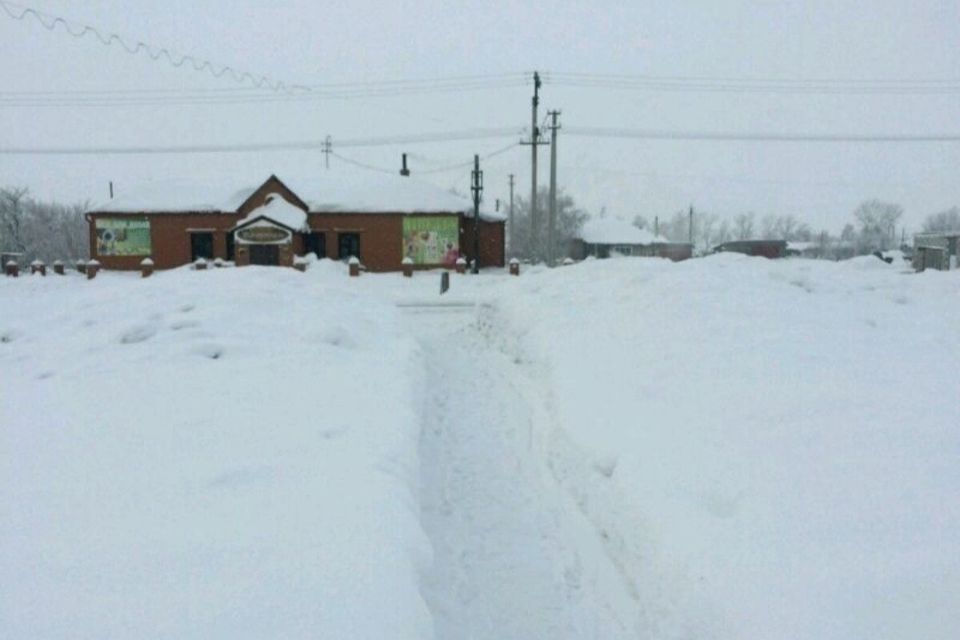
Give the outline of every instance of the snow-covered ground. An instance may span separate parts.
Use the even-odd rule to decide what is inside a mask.
[[[0,637],[15,639],[66,638],[358,638],[431,637],[431,619],[419,592],[419,567],[429,562],[430,548],[419,524],[417,396],[422,369],[417,342],[399,333],[396,308],[347,287],[347,278],[306,277],[291,269],[254,268],[160,273],[147,280],[105,272],[89,283],[78,276],[0,280]]]
[[[960,629],[960,282],[954,273],[910,274],[870,257],[839,264],[723,255],[676,264],[652,259],[617,259],[524,273],[520,278],[455,276],[450,293],[440,299],[436,273],[346,277],[342,264],[314,263],[307,273],[255,268],[160,273],[147,280],[106,272],[90,283],[76,277],[0,279],[0,626],[11,637],[274,638],[956,638]]]

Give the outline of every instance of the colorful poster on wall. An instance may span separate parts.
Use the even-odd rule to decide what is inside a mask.
[[[403,218],[403,255],[412,259],[415,265],[441,265],[450,266],[454,265],[459,256],[459,224],[457,216],[416,216]]]
[[[101,256],[151,256],[151,243],[150,224],[149,220],[141,219],[113,218],[96,218],[97,254]]]

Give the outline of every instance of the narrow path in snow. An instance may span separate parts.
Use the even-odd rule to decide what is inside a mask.
[[[427,364],[424,417],[420,451],[422,470],[422,522],[435,550],[434,565],[425,578],[424,595],[435,619],[437,640],[468,639],[534,639],[619,637],[627,635],[597,591],[583,579],[580,548],[587,533],[578,526],[567,497],[543,475],[530,451],[531,430],[539,410],[509,357],[491,346],[476,325],[477,310],[470,308],[405,308],[413,332],[422,342]]]

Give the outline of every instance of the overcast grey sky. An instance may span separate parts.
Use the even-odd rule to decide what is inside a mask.
[[[294,83],[315,85],[540,71],[664,76],[911,81],[953,79],[960,88],[960,2],[913,0],[771,2],[723,0],[667,3],[557,2],[259,2],[245,1],[167,2],[21,0],[20,4],[148,42]],[[668,215],[688,205],[729,217],[744,212],[796,215],[816,227],[839,231],[860,201],[875,197],[903,204],[908,226],[916,227],[925,215],[960,203],[960,143],[829,143],[654,141],[565,136],[561,130],[559,181],[586,208],[626,217]],[[32,107],[0,105],[0,148],[63,146],[152,146],[285,142],[332,137],[342,139],[482,128],[528,128],[531,86],[518,85],[481,91],[253,104]],[[868,134],[960,133],[960,93],[889,95],[637,91],[563,86],[546,83],[540,109],[561,109],[563,126],[695,131]],[[49,33],[32,20],[17,23],[0,13],[0,84],[4,92],[161,89],[178,90],[233,89],[236,84],[101,45],[94,38],[73,39],[60,29]],[[192,178],[225,181],[233,175],[312,174],[324,180],[323,156],[311,150],[201,155],[0,156],[0,185],[27,185],[38,198],[102,200],[112,179],[119,191],[149,179]],[[400,152],[410,152],[414,171],[441,167],[500,149],[519,136],[496,139],[344,149],[341,154],[374,166],[398,167]],[[529,149],[523,146],[485,162],[487,199],[507,197],[507,174],[516,173],[519,194],[529,190]],[[468,189],[467,169],[423,176],[441,186]],[[541,185],[548,177],[544,147]]]

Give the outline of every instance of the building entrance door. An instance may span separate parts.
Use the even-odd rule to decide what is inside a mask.
[[[250,259],[250,265],[276,266],[279,265],[279,247],[276,245],[253,244],[249,245]]]
[[[194,262],[199,259],[213,260],[213,234],[209,232],[194,232],[190,234],[191,248],[191,261]]]

